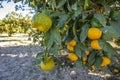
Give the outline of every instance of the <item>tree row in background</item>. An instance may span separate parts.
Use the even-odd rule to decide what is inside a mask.
[[[5,33],[9,34],[7,35],[10,36],[15,33],[22,33],[29,34],[30,37],[31,35],[31,33],[35,31],[34,30],[31,25],[31,16],[28,15],[24,16],[22,14],[14,12],[10,12],[12,13],[8,13],[5,18],[4,17],[1,21],[0,19],[0,34]]]

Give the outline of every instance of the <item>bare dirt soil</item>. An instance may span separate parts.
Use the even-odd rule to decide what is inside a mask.
[[[11,37],[7,37],[6,34],[2,34],[0,37],[0,80],[113,80],[115,79],[106,78],[110,76],[109,74],[99,73],[100,74],[96,73],[88,72],[89,71],[85,68],[77,69],[67,67],[67,68],[62,69],[58,67],[56,67],[53,71],[47,72],[41,71],[38,65],[36,65],[36,59],[35,57],[37,53],[43,51],[43,48],[38,45],[34,45],[32,41],[28,40],[28,35],[24,34],[18,34],[14,35]],[[116,78],[115,80],[117,80]]]

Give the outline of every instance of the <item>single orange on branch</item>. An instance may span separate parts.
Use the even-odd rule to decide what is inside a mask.
[[[90,28],[88,31],[88,38],[92,40],[95,40],[101,38],[102,34],[102,31],[98,28]]]
[[[37,28],[39,30],[43,32],[47,32],[51,27],[52,26],[52,22],[51,18],[47,15],[43,13],[39,13],[39,12],[35,14],[32,19],[32,26]]]
[[[47,60],[46,62],[41,61],[41,63],[39,65],[42,70],[46,71],[50,71],[54,69],[55,65],[55,63],[53,59],[49,59],[51,60]]]
[[[99,45],[99,41],[97,40],[93,40],[91,43],[91,48],[97,50],[102,50],[101,46]]]
[[[69,52],[68,57],[71,61],[77,61],[78,60],[78,56],[74,53],[70,53]]]
[[[111,61],[110,58],[104,56],[102,57],[103,61],[101,65],[101,66],[105,66],[109,65]]]
[[[73,47],[75,47],[77,43],[76,40],[72,40],[67,44]]]

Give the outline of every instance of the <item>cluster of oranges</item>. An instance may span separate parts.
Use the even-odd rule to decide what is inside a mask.
[[[52,21],[50,17],[42,13],[38,13],[34,15],[32,21],[32,25],[38,29],[39,30],[43,32],[47,32],[51,27],[52,25]],[[102,36],[102,31],[98,28],[92,27],[88,29],[88,33],[87,35],[88,39],[92,40],[91,41],[90,45],[93,50],[98,50],[98,51],[102,50],[102,48],[99,43],[99,40]],[[74,40],[69,41],[67,45],[67,49],[68,49],[70,53],[68,55],[68,60],[69,58],[72,62],[76,62],[79,58],[77,54],[74,52],[76,51],[74,51],[77,44],[77,40],[73,39]],[[51,70],[55,67],[55,63],[53,59],[51,59],[49,60],[44,63],[44,61],[41,61],[40,66],[41,69],[46,71],[50,71]],[[111,61],[109,60],[111,59],[105,56],[102,56],[102,61],[103,59],[101,66],[105,66],[109,65]],[[90,51],[88,50],[86,50],[85,53],[87,57],[83,57],[82,60],[83,64],[86,64],[89,56],[90,55]],[[95,69],[94,63],[91,67],[93,69]]]
[[[99,40],[102,36],[102,32],[99,28],[91,27],[93,28],[89,28],[88,33],[87,37],[88,35],[88,37],[91,41],[90,45],[93,50],[100,50],[98,51],[102,50],[102,48],[99,43]],[[76,40],[72,40],[67,44],[67,48],[71,53],[68,54],[68,58],[72,61],[74,62],[78,60],[78,57],[76,53],[74,53],[74,49],[77,43],[77,41]],[[103,59],[101,66],[103,67],[109,65],[111,61],[109,60],[111,59],[105,56],[102,56],[102,61]],[[83,57],[82,60],[83,64],[85,65],[87,62],[88,58],[90,54],[90,51],[88,50],[86,50],[85,53],[87,57]],[[94,64],[90,67],[94,70],[95,70],[95,68]]]
[[[72,61],[74,61],[74,62],[78,60],[78,56],[74,53],[75,45],[76,47],[77,41],[76,40],[72,40],[67,44],[67,48],[71,53],[68,54],[68,58]]]
[[[92,40],[91,43],[91,48],[95,50],[102,50],[102,48],[99,43],[99,39],[100,39],[102,35],[102,31],[98,28],[93,28],[95,27],[91,28],[88,30],[88,38]],[[102,67],[105,66],[109,65],[111,61],[109,60],[111,59],[105,56],[102,56],[102,60],[103,60],[101,65]],[[93,69],[95,69],[95,66],[93,65],[90,67]]]

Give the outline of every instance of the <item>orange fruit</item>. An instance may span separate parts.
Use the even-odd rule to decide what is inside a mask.
[[[87,50],[86,49],[85,53],[87,56],[91,53]]]
[[[72,40],[67,44],[73,47],[75,47],[77,43],[76,40]]]
[[[41,65],[39,65],[42,70],[47,71],[53,70],[55,66],[55,63],[53,59],[49,59],[51,60],[47,60],[45,64],[42,60],[40,64]]]
[[[78,56],[74,53],[70,53],[69,52],[68,57],[71,61],[77,61],[78,60]]]
[[[85,61],[83,61],[84,66],[87,62]]]
[[[111,38],[113,42],[114,41],[117,39],[114,37]]]
[[[104,56],[102,57],[103,61],[101,65],[101,66],[105,66],[109,65],[111,61],[110,58]]]
[[[98,13],[103,13],[104,12],[103,8],[97,8],[96,11]]]
[[[95,66],[93,65],[91,66],[92,70],[95,70]]]
[[[39,30],[43,32],[46,32],[50,29],[52,25],[52,21],[50,17],[45,14],[41,13],[39,13],[39,12],[35,14],[32,19],[32,26],[37,28]]]
[[[93,40],[91,43],[91,48],[95,49],[96,50],[102,50],[101,46],[99,45],[99,41],[97,40]]]
[[[82,61],[86,62],[84,61],[87,61],[87,59],[88,58],[84,57],[83,56]]]
[[[119,73],[119,69],[114,69],[113,72],[115,73]]]
[[[71,51],[74,51],[74,47],[73,47],[69,45],[67,45],[67,49]]]
[[[88,38],[93,40],[101,38],[102,34],[102,31],[98,28],[90,28],[88,31]]]

